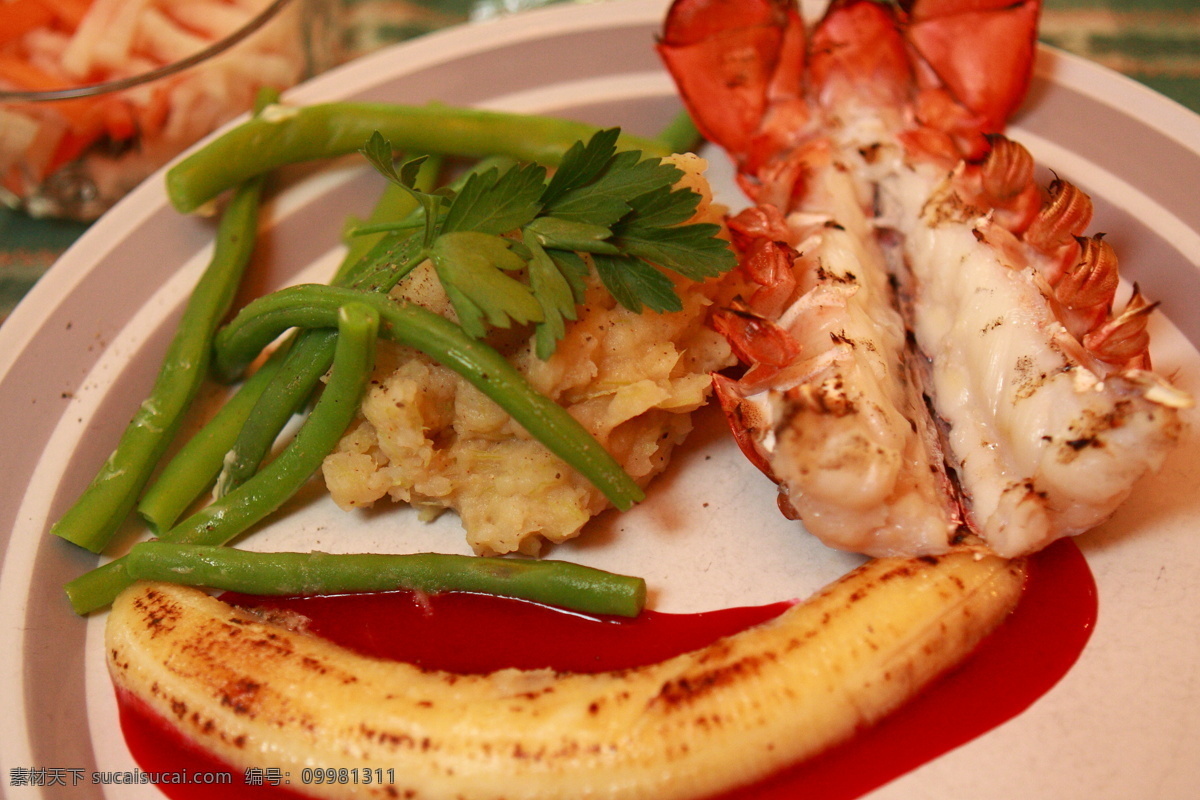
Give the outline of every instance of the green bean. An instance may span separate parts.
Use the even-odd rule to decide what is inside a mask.
[[[333,360],[336,338],[330,331],[312,330],[301,332],[278,375],[262,393],[223,460],[217,487],[217,496],[223,495],[253,476],[290,418],[302,408]],[[416,265],[419,240],[409,233],[379,237],[363,254],[351,247],[334,277],[333,284],[387,293]],[[372,215],[371,220],[379,220],[389,216],[407,220],[420,215],[417,203],[408,192],[390,183],[402,196],[385,193]],[[423,163],[414,184],[423,191],[430,191],[436,183],[441,167],[441,158],[431,158]]]
[[[302,331],[284,369],[259,400],[251,417],[240,432],[222,465],[217,494],[223,494],[248,479],[263,460],[291,415],[301,407],[311,393],[321,375],[327,370],[333,356],[333,342],[324,331]],[[381,237],[368,253],[354,263],[346,261],[333,282],[337,285],[386,294],[421,261],[420,239],[409,232]],[[436,179],[439,161],[433,158],[423,164],[416,181],[417,188],[428,191]],[[469,174],[485,170],[507,160],[492,158],[483,160],[452,184],[451,189],[459,189]],[[407,218],[420,217],[414,208]]]
[[[135,414],[112,453],[83,494],[52,528],[51,533],[97,553],[103,550],[128,515],[150,475],[170,443],[205,376],[209,360],[212,333],[228,311],[253,249],[262,181],[254,180],[238,189],[224,213],[217,232],[212,259],[187,302],[179,327],[168,349],[150,395]]]
[[[338,331],[337,349],[330,378],[314,408],[288,447],[252,478],[232,492],[195,513],[160,536],[165,541],[195,544],[221,545],[229,542],[274,511],[295,494],[319,467],[353,420],[374,360],[374,344],[378,334],[379,316],[373,309],[361,303],[350,302],[335,312]],[[126,555],[67,583],[66,591],[73,608],[80,615],[105,606],[133,580],[126,569]]]
[[[192,213],[224,191],[254,176],[286,164],[333,157],[354,152],[378,130],[399,150],[476,158],[492,155],[504,155],[554,166],[574,142],[588,139],[597,129],[592,125],[560,119],[440,105],[411,106],[360,102],[342,102],[299,107],[277,107],[236,127],[178,163],[167,173],[167,192],[178,211]],[[624,136],[622,149],[639,149],[656,156],[669,155],[657,141]]]
[[[137,505],[138,513],[156,534],[169,529],[216,478],[224,462],[225,455],[235,443],[239,431],[251,414],[258,399],[284,363],[283,357],[291,341],[283,345],[220,407],[209,421],[184,444],[150,484]]]
[[[225,484],[229,489],[245,480],[255,470],[294,410],[311,396],[318,378],[326,372],[333,360],[334,345],[325,332],[314,332],[315,339],[325,343],[318,349],[315,341],[305,345],[305,336],[294,337],[278,348],[264,364],[177,453],[148,488],[138,506],[139,514],[156,533],[170,528],[222,472],[226,477]],[[356,281],[384,292],[389,289],[384,276],[397,271],[396,260],[405,261],[394,240],[382,241],[383,237],[361,237],[354,242],[369,245],[364,253],[361,247],[350,246],[332,280],[346,284]],[[393,191],[385,190],[369,217],[371,221],[408,217],[416,208],[416,202],[407,191],[388,183]],[[437,157],[427,159],[417,176],[416,185],[427,191],[435,185],[442,163]],[[238,472],[226,472],[226,456],[235,450],[231,459],[242,465]],[[287,374],[276,381],[272,378],[286,362]],[[313,377],[297,379],[297,371]],[[292,355],[289,348],[293,343],[298,354]],[[259,454],[253,457],[244,454],[249,451]],[[247,431],[247,420],[255,421]],[[265,393],[273,396],[261,401]]]
[[[133,579],[162,581],[256,595],[293,596],[407,589],[432,593],[459,591],[515,597],[587,613],[636,617],[645,605],[646,587],[644,579],[611,573],[563,561],[496,558],[426,553],[405,555],[385,554],[259,553],[223,547],[147,542],[133,546],[125,569]]]
[[[266,457],[281,431],[290,419],[303,408],[320,379],[328,370],[333,359],[338,335],[331,329],[301,331],[278,371],[259,396],[232,445],[224,457],[215,492],[216,497],[223,496],[253,475]]]
[[[533,388],[507,360],[490,346],[467,335],[458,325],[413,303],[395,301],[386,296],[333,287],[306,285],[284,289],[250,303],[217,335],[214,362],[217,372],[231,379],[249,364],[264,346],[289,327],[328,328],[339,305],[358,300],[378,309],[381,320],[381,335],[400,344],[413,347],[458,373],[507,411],[526,430],[595,485],[619,509],[626,510],[644,497],[641,489],[591,435],[565,409]]]
[[[168,463],[155,481],[151,482],[137,505],[138,514],[156,532],[169,527],[200,493],[180,491],[180,486],[187,487],[191,483],[182,479],[191,477],[191,467],[180,468],[194,461],[202,463],[206,452],[223,453],[228,447],[228,438],[218,435],[223,427],[209,423],[201,432],[191,438]],[[223,404],[216,415],[239,426],[235,420],[244,420],[253,406],[248,395],[237,402]],[[253,111],[257,114],[280,99],[280,91],[271,87],[262,87],[256,95]],[[255,380],[255,384],[265,384],[271,372],[271,364],[276,362],[268,362]],[[215,465],[200,482],[205,486],[214,479],[219,468]]]
[[[667,126],[658,134],[656,138],[664,148],[673,153],[692,152],[703,139],[686,109],[678,113]]]

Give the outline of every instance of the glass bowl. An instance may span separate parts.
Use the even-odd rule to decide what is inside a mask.
[[[251,108],[260,88],[285,89],[340,61],[336,0],[13,0],[4,4],[17,24],[0,26],[0,202],[34,216],[91,221],[173,157],[227,121]]]

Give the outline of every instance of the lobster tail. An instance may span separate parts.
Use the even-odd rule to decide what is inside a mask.
[[[898,4],[872,0],[834,0],[809,36],[792,0],[676,0],[668,12],[658,50],[700,132],[733,156],[743,176],[757,176],[771,162],[800,143],[809,127],[810,94],[818,107],[833,113],[849,98],[899,115],[911,108],[917,127],[907,136],[909,143],[953,162],[960,157],[978,158],[988,150],[984,135],[1001,130],[1023,100],[1031,78],[1041,0],[900,0]]]
[[[914,76],[908,50],[894,7],[869,0],[833,0],[812,34],[810,48],[810,75],[817,101],[828,110],[835,110],[845,97],[853,97],[879,108],[901,110],[912,100]]]
[[[832,0],[801,55],[793,6],[767,0],[678,0],[668,21],[668,64],[703,129],[716,131],[739,167],[739,183],[757,205],[728,219],[732,242],[739,252],[743,299],[713,312],[712,321],[747,367],[737,379],[716,375],[715,391],[740,447],[780,488],[780,508],[828,545],[873,556],[935,554],[968,546],[1013,558],[1106,520],[1142,476],[1159,468],[1180,433],[1179,411],[1193,400],[1150,371],[1148,322],[1155,306],[1136,291],[1122,310],[1113,309],[1118,282],[1116,254],[1101,236],[1084,237],[1093,209],[1085,194],[1061,179],[1041,190],[1031,152],[998,132],[1023,99],[1031,78],[1039,0]],[[729,120],[730,97],[746,101]],[[701,55],[686,63],[679,56],[689,47]]]
[[[671,7],[656,49],[678,85],[686,107],[703,136],[747,163],[744,172],[754,172],[755,153],[764,156],[778,151],[781,143],[773,139],[773,132],[788,136],[800,127],[807,116],[803,96],[805,34],[803,22],[791,0],[678,0]]]
[[[905,36],[921,59],[936,77],[940,88],[948,90],[958,102],[979,118],[981,133],[999,132],[1017,109],[1027,93],[1032,73],[1041,0],[900,0],[907,19],[904,24]]]

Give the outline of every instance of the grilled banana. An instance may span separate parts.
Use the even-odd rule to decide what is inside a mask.
[[[105,630],[110,669],[117,687],[134,693],[196,743],[237,767],[282,768],[296,788],[303,767],[389,769],[395,784],[303,786],[304,791],[325,797],[518,798],[693,798],[745,784],[833,745],[885,715],[967,654],[1016,604],[1023,582],[1023,563],[961,553],[938,558],[873,560],[772,621],[654,665],[602,674],[567,674],[509,669],[485,675],[455,675],[362,656],[315,637],[272,624],[191,588],[145,583],[130,588],[115,603]]]

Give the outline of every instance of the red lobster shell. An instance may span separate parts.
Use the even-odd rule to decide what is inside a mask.
[[[794,4],[783,0],[678,0],[669,11],[658,49],[699,129],[734,158],[740,185],[755,204],[728,220],[750,292],[714,317],[747,368],[740,377],[715,376],[715,389],[738,442],[754,463],[780,485],[780,508],[832,546],[873,555],[922,555],[969,546],[1015,557],[1107,519],[1142,476],[1157,469],[1179,435],[1178,412],[1192,401],[1150,370],[1147,323],[1154,308],[1135,288],[1122,309],[1115,308],[1119,284],[1115,251],[1100,235],[1085,237],[1092,203],[1065,180],[1038,187],[1032,155],[1000,132],[1025,97],[1032,70],[1040,0],[835,0],[814,27],[808,29]]]

